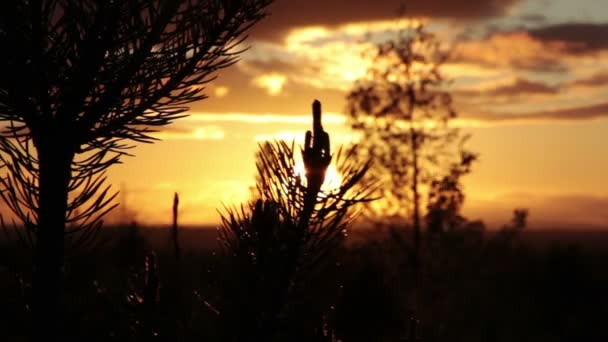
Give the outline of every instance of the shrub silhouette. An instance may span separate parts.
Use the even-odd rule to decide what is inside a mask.
[[[106,169],[128,154],[133,142],[152,142],[154,130],[184,116],[188,104],[205,98],[202,85],[212,80],[215,72],[236,62],[240,51],[233,50],[242,40],[242,34],[264,16],[263,10],[271,0],[203,1],[190,0],[174,1],[73,1],[9,1],[0,4],[0,44],[8,53],[0,54],[0,120],[4,125],[0,138],[0,164],[8,173],[0,179],[2,199],[35,238],[33,293],[34,332],[42,339],[62,334],[62,298],[65,234],[80,234],[74,243],[79,246],[91,238],[99,227],[101,217],[114,207],[114,195],[104,183]],[[66,223],[77,223],[76,229],[66,231]]]
[[[345,152],[339,151],[335,159],[343,178],[342,184],[335,190],[321,190],[327,169],[333,157],[330,151],[329,136],[321,126],[321,103],[316,100],[313,104],[313,131],[306,132],[304,147],[301,151],[306,171],[303,179],[296,171],[295,145],[279,141],[262,145],[257,157],[258,179],[257,189],[260,199],[239,209],[229,209],[222,217],[221,238],[225,254],[233,274],[228,275],[225,291],[231,302],[226,304],[226,311],[229,318],[227,324],[236,324],[235,338],[240,341],[271,341],[285,333],[286,322],[293,323],[294,319],[286,321],[285,317],[301,314],[298,307],[315,275],[344,239],[347,227],[353,217],[352,209],[354,205],[371,200],[370,194],[373,189],[369,187],[356,190],[354,186],[360,181],[370,167],[370,163],[358,164],[353,159],[354,149]],[[306,340],[306,335],[290,333],[287,339]],[[309,327],[307,333],[312,333],[314,327]]]

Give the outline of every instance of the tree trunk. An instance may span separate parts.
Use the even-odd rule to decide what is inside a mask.
[[[412,182],[411,189],[413,197],[413,213],[412,217],[413,233],[413,263],[415,270],[414,270],[417,274],[419,263],[419,259],[421,240],[420,208],[420,196],[418,187],[419,179],[419,164],[418,166],[419,158],[418,151],[419,141],[418,133],[414,128],[412,123],[410,123],[411,148],[412,150]]]
[[[70,170],[72,157],[62,146],[54,142],[37,147],[39,159],[39,187],[38,230],[37,228],[32,285],[32,306],[33,322],[32,333],[35,341],[50,340],[61,337],[64,331],[63,321],[64,261],[64,236],[68,195],[68,185],[71,174]]]

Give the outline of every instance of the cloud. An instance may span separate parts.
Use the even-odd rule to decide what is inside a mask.
[[[271,61],[267,64],[257,60],[253,61],[243,59],[233,67],[221,71],[214,85],[227,87],[231,90],[225,97],[219,98],[212,96],[205,100],[193,103],[190,112],[221,113],[229,114],[234,113],[265,114],[277,113],[282,114],[311,114],[311,104],[314,99],[319,99],[323,104],[324,112],[338,112],[344,109],[344,92],[334,89],[320,89],[302,81],[297,77],[299,73],[298,65],[290,65],[289,67],[273,69]],[[252,80],[263,74],[269,74],[275,72],[286,76],[289,80],[283,86],[280,96],[272,96],[267,90],[254,84]],[[311,78],[326,79],[318,70],[303,75]],[[301,63],[303,69],[305,64],[314,69],[314,63]]]
[[[250,124],[306,124],[308,125],[312,123],[312,116],[309,114],[305,115],[297,114],[277,114],[233,113],[211,113],[191,112],[189,117],[182,119],[182,121],[199,122],[213,122],[217,123],[222,122],[238,122]],[[322,116],[322,120],[323,124],[343,124],[346,122],[346,118],[342,115],[337,113],[325,112]]]
[[[546,85],[545,83],[535,81],[531,81],[526,79],[518,78],[514,83],[497,88],[491,91],[489,95],[500,96],[510,96],[524,94],[555,94],[558,92],[558,88],[553,86]]]
[[[565,72],[572,68],[576,59],[586,55],[597,55],[602,52],[608,52],[608,23],[564,23],[526,29],[522,28],[504,31],[495,25],[486,36],[481,39],[468,38],[457,45],[452,61],[464,63],[474,63],[492,67],[541,72]]]
[[[600,57],[566,53],[570,42],[533,34],[530,29],[503,31],[497,26],[485,37],[472,36],[458,44],[443,69],[447,78],[455,80],[453,91],[457,111],[465,114],[464,126],[554,120],[563,121],[601,118],[605,116],[604,107],[599,105],[605,100],[603,93],[608,77],[608,70],[598,68]],[[336,113],[344,112],[345,96],[355,80],[363,75],[370,62],[361,53],[370,45],[363,40],[368,29],[376,33],[395,28],[389,25],[395,21],[382,21],[321,26],[298,27],[287,33],[283,41],[257,41],[234,68],[223,70],[215,85],[230,88],[230,93],[223,98],[212,97],[201,103],[194,104],[191,112],[225,113],[230,115],[243,112],[243,104],[247,104],[246,112],[264,115],[278,113],[295,115],[304,114],[307,120],[311,101],[316,98],[323,102],[325,111]],[[445,28],[435,28],[441,36]]]
[[[555,25],[541,27],[529,30],[530,36],[539,41],[560,44],[564,52],[576,54],[583,54],[596,52],[596,51],[608,49],[608,23],[564,23]]]
[[[275,133],[259,134],[254,136],[254,139],[259,142],[267,141],[280,140],[286,141],[288,142],[300,139],[302,135],[302,131],[289,131],[283,130],[285,131],[280,131]]]
[[[557,94],[559,91],[559,87],[545,84],[544,82],[530,80],[523,78],[515,78],[515,79],[507,83],[488,86],[473,90],[461,90],[453,92],[457,96],[503,96],[510,97],[522,95],[545,94]]]
[[[288,78],[284,75],[279,73],[273,72],[274,73],[263,74],[258,76],[253,79],[253,83],[257,86],[266,90],[269,95],[275,96],[280,95],[284,87],[288,81]]]
[[[578,79],[570,83],[571,86],[578,86],[593,87],[604,86],[608,85],[608,71],[600,71],[588,77],[584,78]]]
[[[470,63],[492,68],[513,69],[526,71],[549,72],[563,72],[567,71],[567,67],[564,63],[561,49],[564,43],[556,42],[546,42],[536,39],[526,31],[514,31],[512,32],[496,32],[481,40],[469,40],[458,43],[453,52],[451,60],[454,63]]]
[[[309,26],[333,26],[356,22],[384,20],[396,18],[400,8],[403,8],[404,0],[388,0],[380,1],[358,0],[341,1],[337,0],[276,0],[269,8],[270,15],[252,29],[252,35],[253,39],[276,40],[282,38],[290,30],[298,27]],[[408,16],[427,17],[449,19],[462,19],[467,20],[500,16],[506,13],[517,4],[520,0],[502,0],[482,1],[478,2],[465,0],[410,0],[405,2],[405,11]]]
[[[363,52],[369,48],[369,43],[362,42],[368,29],[366,25],[353,24],[330,28],[302,28],[296,29],[287,34],[283,43],[269,43],[255,44],[237,67],[244,73],[257,78],[266,75],[279,74],[284,76],[291,82],[309,86],[320,89],[333,89],[344,90],[351,86],[353,81],[363,75],[369,62],[363,56]],[[374,23],[372,30],[396,29],[396,23],[393,21],[385,23]]]
[[[532,23],[543,23],[547,21],[547,17],[543,14],[525,14],[520,17],[520,18],[522,21]]]
[[[549,110],[532,112],[519,113],[497,112],[486,112],[483,114],[479,113],[475,114],[469,112],[466,118],[474,118],[482,121],[498,123],[519,122],[546,121],[563,121],[586,120],[605,118],[608,117],[608,102],[604,102],[590,105]]]
[[[186,119],[182,119],[178,123],[164,127],[162,131],[153,134],[153,136],[162,140],[221,140],[225,138],[225,133],[223,129],[215,125],[193,126],[189,126],[187,127],[183,125]]]

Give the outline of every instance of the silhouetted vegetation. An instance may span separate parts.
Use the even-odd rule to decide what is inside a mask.
[[[3,124],[0,140],[0,166],[7,171],[0,181],[0,194],[4,202],[25,227],[26,234],[33,234],[35,248],[32,308],[35,322],[33,331],[42,339],[60,335],[63,328],[62,312],[65,235],[69,236],[67,247],[83,247],[98,230],[103,215],[114,207],[115,196],[105,184],[105,171],[129,152],[134,142],[147,143],[155,140],[150,134],[157,128],[183,117],[189,103],[205,99],[202,85],[213,79],[216,71],[234,64],[240,53],[236,48],[243,39],[243,33],[264,16],[264,9],[271,0],[207,1],[190,0],[176,1],[46,1],[10,1],[0,4],[0,44],[5,52],[0,55],[0,120]]]
[[[449,123],[457,117],[448,88],[449,82],[442,74],[441,68],[448,56],[437,37],[421,24],[413,24],[411,28],[400,30],[396,37],[377,44],[369,53],[372,61],[365,76],[357,80],[347,96],[347,112],[350,116],[352,127],[362,133],[360,145],[362,154],[375,162],[371,173],[384,182],[379,189],[381,200],[370,215],[385,222],[393,216],[392,224],[411,226],[412,233],[411,245],[412,257],[416,263],[421,246],[424,213],[422,206],[426,202],[428,207],[427,222],[430,230],[443,230],[456,223],[464,197],[459,178],[470,172],[471,165],[478,157],[463,147],[467,138]],[[423,198],[426,191],[429,198]]]
[[[228,331],[232,336],[227,340],[246,341],[272,341],[276,340],[305,341],[315,340],[316,333],[310,326],[323,320],[324,308],[307,305],[308,298],[320,295],[309,290],[323,279],[318,278],[319,270],[329,264],[347,234],[347,226],[353,217],[351,212],[357,204],[370,200],[371,187],[357,189],[353,188],[365,175],[371,164],[356,165],[352,163],[352,154],[339,152],[336,158],[337,167],[344,172],[342,182],[334,189],[322,190],[328,167],[332,160],[329,142],[329,134],[323,130],[321,119],[321,104],[317,100],[313,105],[313,130],[306,133],[304,147],[301,152],[306,175],[297,174],[294,142],[290,145],[281,141],[262,145],[257,157],[258,181],[257,191],[260,199],[239,211],[231,210],[223,217],[222,236],[225,256],[229,264],[227,268],[232,275],[224,286],[226,293],[226,324],[237,328]]]
[[[14,53],[0,55],[0,120],[4,125],[0,134],[0,196],[16,218],[12,230],[5,226],[0,244],[0,340],[289,342],[442,341],[608,341],[603,321],[608,313],[607,233],[596,233],[575,244],[571,236],[551,243],[558,232],[527,232],[529,210],[515,208],[511,221],[495,230],[461,215],[465,194],[461,181],[478,157],[464,147],[467,138],[449,124],[457,116],[440,69],[447,57],[435,35],[418,26],[400,32],[397,38],[377,45],[366,78],[357,81],[347,100],[352,127],[363,133],[359,144],[332,151],[329,133],[323,129],[320,101],[313,102],[312,130],[305,132],[303,146],[282,141],[261,143],[256,158],[256,189],[251,202],[221,210],[218,230],[180,228],[180,200],[175,192],[172,203],[173,222],[164,227],[143,227],[134,222],[126,226],[100,228],[102,216],[114,207],[115,195],[105,183],[105,171],[127,154],[133,142],[153,143],[153,130],[182,117],[189,103],[206,98],[200,86],[212,80],[216,71],[234,64],[241,51],[235,51],[248,28],[262,18],[270,0],[94,1],[10,1],[0,3],[0,46]],[[365,206],[397,217],[386,226],[355,219]],[[341,178],[335,183],[327,183],[328,169],[333,162]],[[304,166],[303,173],[297,168],[300,155]]]
[[[607,338],[602,321],[608,310],[608,298],[604,292],[608,284],[606,271],[608,236],[600,232],[520,232],[506,243],[497,232],[487,231],[455,234],[431,251],[433,258],[422,258],[424,274],[421,281],[428,292],[421,299],[411,294],[412,280],[405,268],[402,250],[389,235],[368,230],[350,232],[346,244],[335,250],[332,257],[325,259],[309,279],[281,326],[284,334],[305,332],[304,336],[314,335],[322,325],[318,318],[325,315],[325,325],[342,341],[398,341],[408,337],[413,300],[422,302],[415,318],[419,321],[417,336],[423,341],[490,341],[535,340],[570,341],[582,338],[588,341],[603,341]],[[225,269],[224,265],[233,265],[239,258],[227,259],[216,242],[217,231],[210,229],[184,229],[179,233],[190,245],[183,245],[182,270],[184,276],[178,289],[187,302],[180,307],[173,307],[167,287],[172,281],[172,269],[175,263],[170,228],[103,228],[98,239],[106,242],[66,263],[66,316],[72,328],[67,333],[73,340],[110,341],[141,341],[144,333],[144,317],[150,317],[159,341],[225,341],[221,336],[232,336],[252,322],[233,321],[225,316],[230,308],[223,303],[242,300],[249,304],[242,310],[253,310],[252,320],[273,304],[258,300],[263,305],[258,311],[254,305],[258,298],[246,292],[261,289],[249,280],[262,278],[247,264],[235,269]],[[24,340],[30,330],[31,270],[28,265],[28,254],[16,240],[4,238],[0,242],[0,338],[5,341]],[[151,249],[155,251],[159,283],[158,302],[151,316],[143,300],[146,289],[145,258]],[[281,261],[280,257],[266,264],[265,272],[279,278]],[[170,312],[182,312],[187,318],[180,333]],[[258,294],[274,300],[270,279]],[[269,250],[262,258],[281,254],[281,250]],[[234,287],[225,287],[224,274]],[[125,255],[134,255],[131,262]]]

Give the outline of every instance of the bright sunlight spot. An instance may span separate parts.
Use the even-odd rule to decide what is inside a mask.
[[[254,83],[258,86],[267,90],[268,94],[275,96],[280,94],[284,86],[287,82],[287,76],[277,73],[271,73],[269,74],[265,74],[258,77],[254,79]]]
[[[333,164],[328,167],[326,174],[325,180],[321,188],[323,191],[328,192],[336,191],[340,188],[342,181],[342,177]],[[305,174],[305,168],[302,160],[299,160],[296,164],[295,169],[296,175],[299,175],[304,182],[306,181]]]

